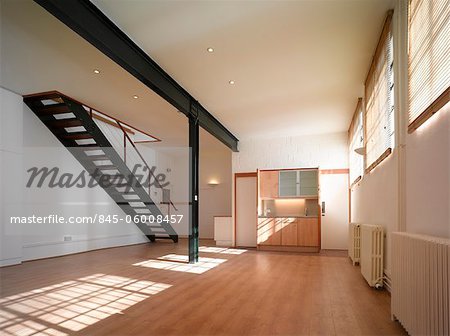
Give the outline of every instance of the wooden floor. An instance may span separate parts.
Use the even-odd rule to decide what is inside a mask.
[[[29,262],[1,269],[0,335],[66,335],[70,334],[89,335],[406,335],[399,324],[390,320],[390,298],[387,292],[370,289],[362,277],[358,267],[353,267],[348,258],[331,253],[318,255],[264,252],[214,248],[202,248],[200,263],[192,267],[181,260],[186,253],[186,241],[176,244],[162,242],[95,251],[69,256]],[[203,242],[203,246],[212,242]]]

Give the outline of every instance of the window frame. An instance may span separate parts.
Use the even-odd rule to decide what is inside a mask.
[[[410,88],[411,80],[411,52],[411,45],[412,43],[410,34],[412,25],[411,20],[413,15],[411,13],[412,9],[411,2],[420,0],[408,0],[407,23],[407,29],[408,35],[407,39],[408,43],[408,54],[407,63],[408,73],[407,77],[408,86],[407,84],[408,92],[407,96],[408,106],[408,113],[407,117],[408,123],[408,134],[412,133],[430,118],[437,112],[443,108],[450,100],[450,85],[441,92],[438,97],[433,100],[430,100],[428,106],[424,108],[424,110],[416,115],[412,121],[411,118],[411,86]],[[431,46],[430,36],[428,35],[424,38],[430,41]],[[417,49],[419,50],[416,55],[421,53],[422,49]],[[424,23],[422,22],[417,23],[418,26]],[[424,4],[423,0],[420,4]]]
[[[360,169],[360,173],[357,177],[350,181],[350,189],[357,183],[361,180],[364,174],[365,160],[365,155],[361,155],[354,152],[356,148],[354,147],[355,141],[355,137],[360,136],[363,138],[358,142],[363,147],[365,146],[364,137],[364,107],[362,98],[358,98],[356,106],[348,131],[349,162],[349,178],[351,178],[352,172],[352,168],[355,169],[352,166],[351,155],[358,155],[361,161],[361,165]],[[357,119],[360,118],[360,121]],[[358,125],[360,122],[360,126]]]
[[[395,135],[396,131],[395,118],[395,98],[394,57],[394,53],[393,16],[394,10],[388,10],[381,34],[378,41],[372,61],[365,82],[365,100],[363,117],[364,139],[364,146],[366,150],[364,157],[364,174],[368,174],[391,154],[394,146],[395,146]],[[380,53],[386,49],[386,53],[388,53],[388,57],[385,76],[386,76],[387,92],[388,105],[386,113],[386,124],[389,130],[387,130],[390,143],[388,147],[376,159],[368,163],[367,156],[368,141],[372,140],[372,136],[368,137],[367,120],[368,111],[367,109],[367,105],[369,98],[367,94],[368,83],[372,81],[376,66],[378,65],[379,58],[384,56]],[[391,45],[385,46],[386,41]]]

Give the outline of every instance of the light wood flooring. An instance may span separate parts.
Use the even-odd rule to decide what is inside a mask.
[[[214,248],[211,241],[203,241],[200,263],[194,266],[185,264],[182,256],[186,254],[186,241],[182,240],[177,244],[162,242],[101,250],[68,256],[35,261],[0,269],[0,335],[148,335],[406,335],[399,323],[390,321],[390,297],[386,291],[378,291],[369,287],[361,275],[359,267],[354,267],[345,255],[333,253],[309,254],[262,252],[251,250]]]

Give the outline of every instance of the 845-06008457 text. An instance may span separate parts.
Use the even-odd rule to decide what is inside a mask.
[[[97,223],[101,224],[106,223],[118,223],[122,222],[129,223],[154,223],[163,224],[161,223],[174,224],[179,223],[183,220],[183,215],[156,215],[149,214],[127,215],[123,217],[118,215],[104,214],[97,214],[90,216],[61,216],[54,214],[44,216],[38,216],[34,215],[30,216],[13,216],[9,219],[11,223],[22,224],[61,224],[66,223],[73,224],[90,223],[94,224]]]

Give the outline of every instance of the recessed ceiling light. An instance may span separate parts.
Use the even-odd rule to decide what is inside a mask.
[[[136,95],[133,95],[134,100],[135,99],[138,99],[140,97]]]
[[[95,69],[92,71],[96,74],[100,74],[100,70],[96,69]]]
[[[207,48],[207,51],[210,53],[214,52],[214,49],[212,47],[208,47],[210,48]]]
[[[234,80],[230,80],[229,83],[230,85],[234,85],[235,83],[235,81]]]

